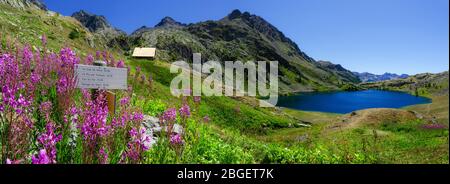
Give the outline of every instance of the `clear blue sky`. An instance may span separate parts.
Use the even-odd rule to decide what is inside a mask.
[[[363,72],[365,71],[378,74],[386,72],[413,74],[427,72],[439,72],[448,70],[449,66],[449,0],[443,0],[212,0],[157,0],[44,0],[50,10],[59,12],[64,15],[70,15],[74,12],[83,9],[96,14],[103,15],[115,26],[129,33],[144,25],[152,27],[160,21],[164,16],[170,16],[176,20],[185,23],[192,23],[208,20],[217,20],[225,16],[235,8],[261,16],[278,28],[298,44],[300,48],[312,57],[318,60],[327,60],[340,64],[353,71]]]

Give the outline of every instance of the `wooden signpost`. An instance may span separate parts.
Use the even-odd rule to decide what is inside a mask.
[[[106,62],[102,61],[95,61],[94,65],[85,65],[79,64],[75,65],[75,70],[76,84],[77,88],[88,89],[92,89],[92,95],[95,100],[98,94],[98,90],[109,90],[118,89],[125,90],[128,88],[127,83],[127,69],[123,68],[107,67]],[[108,105],[108,109],[110,114],[115,114],[116,104],[116,98],[115,93],[110,91],[106,91],[106,100]]]

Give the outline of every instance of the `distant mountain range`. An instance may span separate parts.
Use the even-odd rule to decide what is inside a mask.
[[[362,82],[374,82],[390,80],[397,79],[404,79],[409,77],[409,75],[405,74],[397,75],[399,74],[391,73],[386,73],[379,75],[366,72],[361,73],[357,72],[353,72],[353,74],[357,76],[361,81]]]
[[[375,88],[387,90],[395,90],[407,92],[417,95],[428,95],[426,96],[432,95],[436,96],[447,95],[449,94],[449,71],[438,73],[423,73],[410,76],[406,78],[393,79],[386,81],[374,82],[362,83],[361,86],[367,88]]]

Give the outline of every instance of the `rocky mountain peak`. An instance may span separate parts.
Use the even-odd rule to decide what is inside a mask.
[[[127,38],[124,37],[126,37],[126,33],[125,32],[114,27],[110,24],[104,16],[93,14],[88,12],[84,10],[79,11],[72,14],[72,17],[79,21],[79,22],[91,32],[96,34],[103,38],[107,43],[110,47],[117,46],[123,48],[124,48],[128,47]]]
[[[72,17],[76,19],[92,32],[95,32],[99,30],[107,29],[112,27],[108,22],[104,16],[98,15],[93,14],[88,12],[84,10],[81,10],[72,14]]]
[[[220,21],[228,21],[241,22],[248,25],[248,26],[265,35],[270,39],[274,41],[276,40],[279,41],[288,43],[294,50],[306,60],[310,62],[314,62],[315,60],[307,55],[299,49],[298,45],[290,39],[288,38],[280,31],[274,26],[263,18],[259,16],[250,13],[246,11],[242,13],[240,10],[236,9],[237,10],[234,10],[224,18]]]
[[[183,27],[186,25],[184,24],[183,24],[174,20],[173,18],[167,16],[163,18],[159,23],[154,26],[157,27]]]
[[[228,18],[231,20],[234,19],[241,17],[242,14],[240,10],[236,9],[232,11],[227,17]]]

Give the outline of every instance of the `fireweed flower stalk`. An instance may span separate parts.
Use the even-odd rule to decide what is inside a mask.
[[[98,156],[98,160],[100,164],[108,164],[108,154],[103,147],[99,150]]]
[[[132,120],[135,122],[140,123],[143,121],[144,117],[145,116],[141,113],[136,112],[134,113],[133,114]]]
[[[31,124],[24,121],[20,116],[18,118],[6,123],[1,123],[8,128],[2,128],[2,138],[1,136],[2,142],[2,160],[7,159],[5,158],[10,158],[14,160],[18,160],[23,158],[27,156],[27,153],[29,149],[31,141],[32,129],[26,124]]]
[[[146,80],[146,77],[143,73],[141,76],[141,80],[142,84],[144,84]]]
[[[182,140],[182,138],[180,134],[173,134],[172,136],[171,134],[170,143],[173,145],[181,145],[185,142]]]
[[[179,132],[174,132],[173,129],[175,122],[176,124],[177,118],[177,110],[174,108],[169,108],[161,115],[160,120],[161,126],[167,128],[163,128],[163,133],[165,133],[166,140],[168,141],[169,145],[169,146],[173,148],[177,154],[177,158],[178,160],[181,156],[183,152],[184,145],[183,136],[183,132],[185,131]],[[189,105],[185,103],[182,106],[178,111],[180,115],[179,121],[180,119],[183,123],[184,126],[191,115],[190,109]]]
[[[148,81],[148,83],[150,90],[153,88],[153,78],[152,74],[149,74]]]
[[[41,103],[41,104],[39,108],[40,112],[43,114],[46,119],[46,121],[50,121],[50,116],[52,108],[52,103],[49,101],[48,101]]]
[[[201,100],[201,96],[193,96],[194,106],[194,111],[197,113],[199,113]]]
[[[95,59],[102,59],[100,58],[101,56],[101,51],[97,50],[96,53]]]
[[[130,139],[130,140],[127,145],[127,149],[122,156],[122,161],[125,162],[133,163],[135,164],[140,162],[143,158],[143,153],[148,150],[150,149],[151,140],[150,136],[146,134],[146,129],[145,127],[142,127],[138,128],[133,128],[129,131]]]
[[[47,43],[47,38],[45,34],[44,34],[42,35],[41,36],[41,42],[44,48],[45,48],[45,47]]]
[[[125,66],[124,61],[120,60],[119,60],[116,65],[117,68],[125,68]]]
[[[141,74],[141,67],[138,66],[136,67],[135,68],[134,78],[135,82],[133,83],[136,83],[136,80],[137,82]]]
[[[52,122],[48,122],[46,126],[46,132],[38,137],[38,142],[43,146],[43,150],[45,150],[46,156],[46,160],[47,158],[49,162],[47,163],[56,163],[56,156],[57,152],[56,147],[57,142],[58,142],[62,139],[62,135],[61,134],[57,135],[54,133],[55,127],[55,126]],[[41,157],[41,153],[40,152],[39,157]]]
[[[45,149],[41,149],[36,157],[36,155],[31,156],[32,164],[51,164],[52,162],[50,158],[48,157],[47,152]]]
[[[140,67],[136,67],[136,73],[135,74],[136,78],[140,75],[141,69]]]
[[[161,127],[165,127],[162,132],[164,135],[162,136],[166,136],[167,140],[170,140],[170,137],[172,133],[174,125],[177,119],[177,110],[174,108],[169,108],[160,116],[160,120],[159,122]]]
[[[66,111],[63,119],[64,123],[64,127],[67,132],[66,136],[68,136],[68,147],[69,145],[70,149],[75,150],[77,145],[76,141],[78,137],[78,132],[77,128],[79,120],[79,115],[81,111],[81,110],[76,107],[77,106],[73,106],[68,110]]]
[[[167,128],[167,132],[169,136],[172,131],[173,126],[177,118],[177,110],[174,108],[168,108],[160,117],[160,122],[161,126],[166,126]]]
[[[185,104],[183,104],[183,106],[179,109],[180,115],[183,119],[189,118],[191,114],[190,112],[190,108],[189,105]]]
[[[131,121],[132,117],[131,113],[130,113],[127,111],[122,111],[124,112],[120,112],[120,114],[112,119],[111,124],[113,129],[116,130],[120,130],[125,128],[128,127],[128,123]]]
[[[86,59],[84,64],[88,65],[92,65],[94,61],[94,57],[90,54],[86,57]]]
[[[30,88],[30,82],[26,83],[24,80],[30,72],[29,70],[30,54],[29,50],[25,49],[25,54],[20,57],[13,56],[9,54],[2,54],[0,57],[0,123],[0,136],[2,148],[1,149],[1,161],[3,162],[8,158],[16,160],[25,156],[28,148],[30,135],[33,124],[31,120],[31,113],[34,108],[32,107],[33,97],[28,95],[33,93],[25,91]],[[27,66],[23,68],[23,63]]]
[[[115,65],[116,67],[116,62],[113,54],[111,52],[109,55],[108,66],[114,67]]]
[[[120,108],[118,112],[112,119],[111,126],[112,124],[113,129],[118,130],[120,130],[132,126],[130,125],[129,125],[133,120],[136,121],[136,125],[137,124],[141,122],[143,118],[143,114],[139,113],[134,113],[130,107],[130,98],[129,96],[125,96],[119,100]]]
[[[181,108],[179,110],[180,115],[182,122],[183,125],[187,125],[186,124],[187,119],[191,116],[191,113],[190,108],[188,104],[183,104]]]
[[[121,106],[126,107],[128,104],[129,106],[130,100],[130,98],[126,96],[127,97],[123,97],[120,101],[120,104]]]
[[[68,108],[72,106],[73,100],[67,97],[73,95],[75,90],[76,79],[74,75],[74,66],[79,63],[79,59],[76,55],[74,51],[69,48],[63,48],[60,52],[59,56],[60,58],[60,64],[57,73],[58,76],[57,87],[59,106],[63,111],[67,110]]]
[[[104,95],[101,91],[95,100],[87,100],[84,105],[80,113],[79,119],[78,128],[83,139],[83,155],[85,163],[93,163],[97,155],[98,146],[109,134],[111,126],[107,124],[108,111]]]
[[[181,134],[176,133],[172,133],[171,135],[170,133],[170,137],[169,141],[170,145],[175,151],[178,157],[177,158],[177,159],[181,157],[183,153],[184,148],[184,144],[183,135]]]
[[[109,128],[110,127],[106,124],[107,122],[108,111],[104,95],[101,92],[95,101],[90,101],[90,100],[85,103],[85,107],[81,113],[83,120],[84,120],[80,126],[81,133],[86,141],[91,141],[95,140],[98,138],[107,135]]]
[[[139,121],[141,115],[137,115],[136,113],[133,113],[131,108],[130,107],[130,98],[129,96],[125,96],[119,100],[120,107],[118,112],[116,114],[112,119],[111,124],[114,131],[119,131],[123,133],[123,131],[127,129],[131,126],[130,123],[131,123],[133,119],[137,119]]]
[[[170,108],[168,109],[164,112],[160,118],[162,123],[167,124],[173,123],[176,120],[177,112],[175,108]]]

